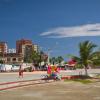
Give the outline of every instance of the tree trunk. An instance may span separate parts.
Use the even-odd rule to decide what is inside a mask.
[[[87,67],[85,65],[85,75],[88,76]]]

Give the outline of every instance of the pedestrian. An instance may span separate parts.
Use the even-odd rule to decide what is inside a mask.
[[[47,71],[48,76],[50,76],[52,72],[51,71],[51,66],[49,65],[48,64]]]
[[[23,71],[23,65],[20,65],[19,70],[19,78],[22,77],[23,79],[23,73],[24,69]]]

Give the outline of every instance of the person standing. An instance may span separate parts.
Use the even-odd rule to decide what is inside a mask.
[[[48,76],[50,76],[52,72],[51,70],[51,66],[49,65],[48,64],[47,71]]]
[[[19,78],[22,77],[23,79],[23,70],[24,72],[23,68],[23,64],[21,64],[19,68]]]

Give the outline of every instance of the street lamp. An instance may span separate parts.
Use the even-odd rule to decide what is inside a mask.
[[[50,52],[54,50],[52,49],[58,48],[56,47],[58,44],[58,42],[56,42],[55,46],[54,46],[51,48],[46,49],[45,47],[48,57],[47,62],[47,64],[50,64]],[[42,46],[41,49],[43,48]]]
[[[48,49],[48,56],[47,63],[50,64],[50,55],[51,49]]]
[[[48,64],[50,64],[50,52],[54,50],[53,49],[57,48],[58,42],[56,42],[55,46],[51,48],[48,49],[48,62],[47,60]]]

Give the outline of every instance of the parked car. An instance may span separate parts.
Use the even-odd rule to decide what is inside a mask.
[[[6,72],[11,71],[12,65],[5,64],[1,64],[0,67],[0,71],[2,72]]]
[[[12,65],[11,71],[15,71],[13,72],[19,71],[19,67],[21,66],[17,65],[14,65],[13,67]]]

